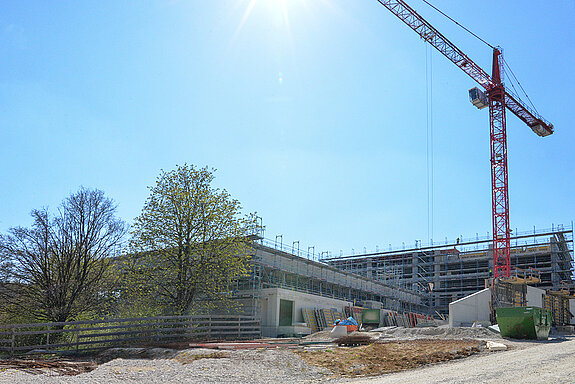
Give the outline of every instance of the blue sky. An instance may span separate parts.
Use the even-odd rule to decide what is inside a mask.
[[[61,200],[82,186],[102,189],[119,204],[118,214],[129,223],[138,215],[158,173],[184,163],[216,168],[216,184],[242,202],[246,212],[257,211],[263,218],[268,239],[281,234],[285,245],[300,240],[300,248],[345,253],[423,240],[482,236],[491,231],[491,197],[489,163],[489,126],[487,109],[479,111],[468,102],[467,90],[476,84],[438,52],[431,52],[418,36],[375,0],[283,0],[151,1],[32,1],[0,3],[0,170],[3,182],[0,191],[0,233],[14,226],[30,224],[29,211],[44,206],[56,208]],[[520,231],[560,224],[570,225],[573,218],[575,115],[573,101],[575,55],[574,0],[495,1],[471,2],[436,0],[432,3],[495,46],[503,46],[505,58],[543,116],[555,124],[556,134],[540,139],[516,117],[508,113],[508,140],[511,225]],[[489,73],[491,64],[491,50],[419,1],[408,2]],[[428,155],[428,109],[432,114],[433,156]],[[430,158],[433,162],[432,196],[427,182]]]

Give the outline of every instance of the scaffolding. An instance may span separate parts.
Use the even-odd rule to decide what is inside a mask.
[[[265,245],[263,240],[252,243],[251,267],[248,275],[236,282],[233,295],[244,303],[244,312],[257,316],[259,295],[262,290],[268,288],[282,288],[345,301],[356,304],[368,302],[380,302],[384,308],[400,312],[414,312],[424,314],[430,314],[429,295],[386,283],[380,280],[347,271],[342,271],[333,266]]]
[[[459,239],[439,245],[422,246],[409,249],[402,249],[324,259],[323,261],[342,271],[351,272],[375,279],[399,288],[409,288],[428,294],[430,306],[436,311],[447,315],[449,303],[486,287],[486,281],[492,277],[493,261],[491,244],[489,238],[481,238],[477,235],[475,239]],[[566,288],[575,291],[575,283],[573,279],[573,224],[567,230],[562,226],[554,227],[550,229],[517,233],[511,240],[511,267],[525,270],[534,269],[538,271],[540,281],[532,284],[543,289],[556,290]]]

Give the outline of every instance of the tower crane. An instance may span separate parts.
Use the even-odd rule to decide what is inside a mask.
[[[479,66],[428,22],[403,0],[377,0],[390,11],[419,35],[425,41],[435,48],[480,85],[484,90],[476,87],[468,91],[470,100],[479,110],[489,106],[491,155],[492,213],[493,237],[493,278],[508,278],[511,272],[510,259],[510,236],[507,149],[506,118],[506,108],[529,126],[534,133],[542,137],[548,136],[554,132],[553,125],[528,106],[518,97],[505,88],[502,77],[503,67],[503,60],[501,50],[493,46],[493,60],[491,76]]]

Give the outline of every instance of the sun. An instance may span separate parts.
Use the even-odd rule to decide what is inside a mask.
[[[249,0],[246,7],[239,25],[236,31],[236,36],[242,30],[246,22],[249,18],[253,11],[256,6],[266,6],[266,7],[270,13],[277,14],[278,10],[281,14],[284,21],[287,25],[288,20],[288,16],[287,5],[288,0]]]
[[[280,24],[287,29],[288,34],[291,34],[290,30],[291,28],[289,14],[296,12],[301,12],[303,8],[308,8],[310,0],[239,0],[238,8],[243,10],[241,21],[236,29],[234,36],[234,40],[239,35],[252,14],[256,10],[260,11],[267,15],[269,20],[273,20],[276,24]]]

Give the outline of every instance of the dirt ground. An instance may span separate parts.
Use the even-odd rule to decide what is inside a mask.
[[[432,329],[413,329],[391,328],[377,332],[359,333],[372,340],[371,344],[354,347],[340,347],[329,336],[329,332],[319,332],[303,339],[266,339],[250,342],[255,344],[247,348],[246,342],[219,343],[215,345],[191,348],[189,343],[162,345],[150,345],[128,348],[112,348],[95,355],[67,359],[53,355],[24,356],[16,360],[0,360],[0,384],[24,383],[29,384],[144,383],[248,383],[268,384],[280,382],[306,383],[387,384],[396,383],[427,384],[431,383],[452,384],[500,383],[529,384],[541,382],[575,384],[575,337],[554,337],[547,341],[503,340],[499,335],[484,329],[453,329],[436,327]],[[489,352],[486,343],[494,341],[507,345],[508,349],[500,352]]]
[[[330,369],[336,377],[358,377],[373,376],[416,368],[421,366],[443,362],[470,356],[484,350],[485,342],[477,340],[445,340],[417,339],[419,340],[385,341],[358,347],[336,347],[323,350],[311,351],[295,351],[309,364]]]
[[[377,341],[368,345],[353,347],[340,347],[335,344],[323,344],[314,350],[296,349],[285,346],[280,348],[287,348],[300,356],[308,365],[327,369],[333,379],[340,378],[367,377],[406,370],[465,357],[484,351],[485,342],[478,340],[445,340],[417,339],[411,340]],[[0,360],[0,370],[13,369],[36,375],[49,372],[53,375],[73,376],[92,371],[102,364],[115,359],[172,359],[181,364],[190,364],[200,359],[229,359],[229,351],[201,350],[194,349],[178,352],[176,348],[151,348],[113,348],[84,360],[71,360],[50,356],[20,359]]]
[[[575,339],[563,339],[544,341],[511,341],[505,340],[504,343],[513,346],[508,351],[481,353],[468,358],[455,360],[441,364],[436,364],[375,377],[345,379],[337,383],[344,384],[478,384],[499,384],[503,383],[524,384],[544,383],[563,384],[575,384],[575,366],[574,362],[575,350]]]

